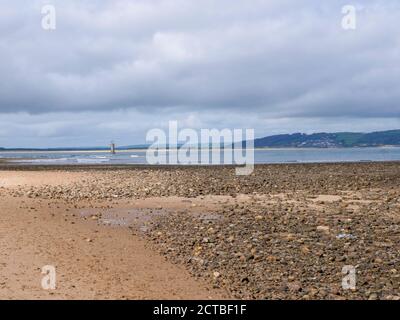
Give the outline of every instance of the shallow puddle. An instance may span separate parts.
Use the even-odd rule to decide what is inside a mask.
[[[100,224],[109,226],[114,227],[132,227],[143,232],[148,232],[150,222],[157,217],[170,213],[165,209],[152,209],[124,208],[102,209],[83,209],[79,211],[80,216],[86,219],[91,219],[96,221]]]
[[[153,223],[158,217],[178,212],[182,215],[182,219],[185,219],[185,214],[189,216],[191,215],[205,223],[211,223],[216,220],[220,220],[224,217],[218,214],[207,212],[198,212],[198,208],[190,211],[188,210],[182,210],[159,208],[122,208],[102,209],[86,208],[78,211],[80,216],[81,217],[86,220],[92,220],[101,225],[112,227],[126,227],[144,233],[148,232],[153,227]]]

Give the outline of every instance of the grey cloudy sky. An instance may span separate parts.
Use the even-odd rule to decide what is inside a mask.
[[[400,128],[400,32],[398,26],[400,19],[400,2],[396,0],[344,1],[290,0],[121,0],[117,1],[97,0],[0,0],[0,146],[76,146],[103,145],[113,138],[120,144],[144,143],[147,129],[166,126],[169,120],[178,120],[181,127],[202,128],[254,128],[257,136],[302,131],[368,131]],[[56,30],[50,31],[43,30],[41,9],[44,4],[54,4],[57,13]],[[343,7],[347,3],[357,8],[357,29],[345,31],[341,25]]]

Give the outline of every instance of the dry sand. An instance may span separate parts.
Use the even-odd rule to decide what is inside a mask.
[[[72,182],[81,178],[80,174],[65,172],[21,172],[8,171],[0,173],[0,186],[4,188],[1,193],[0,226],[0,299],[214,299],[227,297],[221,291],[209,289],[203,282],[193,279],[183,267],[174,265],[148,247],[143,239],[132,234],[131,230],[120,228],[109,228],[81,219],[78,214],[74,217],[72,206],[61,201],[53,200],[30,199],[26,197],[16,198],[5,194],[5,189],[16,189],[20,186],[54,185]],[[41,268],[46,265],[55,265],[57,274],[57,290],[43,290],[41,286],[42,275]],[[77,203],[83,207],[88,206],[81,201]]]

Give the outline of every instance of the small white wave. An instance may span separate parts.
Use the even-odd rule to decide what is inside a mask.
[[[84,158],[79,158],[75,160],[79,163],[101,163],[108,162],[111,160],[107,158],[103,159]]]
[[[24,163],[46,163],[63,162],[67,162],[71,159],[65,158],[56,158],[52,159],[21,159],[15,160],[17,159],[11,160],[11,162]]]

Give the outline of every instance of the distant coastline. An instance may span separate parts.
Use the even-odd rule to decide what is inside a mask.
[[[67,149],[58,149],[56,150],[52,149],[48,150],[42,149],[0,149],[0,154],[41,154],[65,154],[104,153],[108,153],[111,151],[108,149],[79,149],[75,150]],[[371,146],[363,147],[365,146],[345,147],[262,147],[250,148],[246,150],[262,150],[266,151],[285,150],[313,150],[342,149],[346,150],[353,149],[362,149],[375,148],[385,149],[400,148],[400,145],[386,145],[382,146]],[[115,153],[147,152],[148,149],[141,148],[143,149],[117,149]],[[208,148],[204,147],[202,148],[190,148],[193,150],[197,149],[200,150],[208,150]],[[161,151],[177,150],[176,149],[169,149],[158,149]],[[215,151],[224,150],[224,148],[214,148]]]

